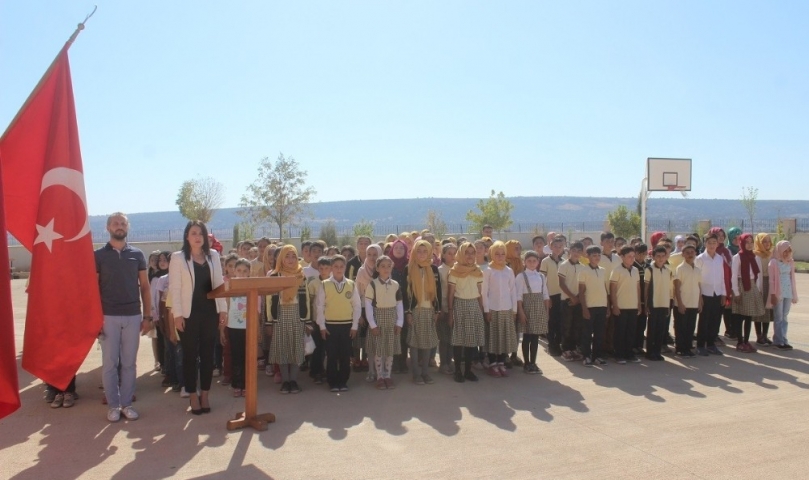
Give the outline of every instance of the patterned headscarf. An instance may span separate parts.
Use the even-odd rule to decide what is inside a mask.
[[[415,242],[408,265],[408,283],[419,304],[424,301],[428,301],[432,302],[437,298],[436,287],[432,269],[432,246],[429,241],[420,240]],[[417,250],[422,247],[426,248],[428,253],[424,261],[417,260]],[[423,288],[417,288],[417,285],[423,285]]]
[[[295,266],[290,269],[284,266],[284,259],[287,253],[292,252],[297,259],[297,250],[292,244],[282,246],[276,260],[276,264],[273,273],[279,276],[286,277],[296,277],[299,281],[303,281],[304,277],[300,263],[296,261]],[[293,302],[300,286],[296,285],[284,289],[280,294],[281,298],[284,303],[288,303]]]

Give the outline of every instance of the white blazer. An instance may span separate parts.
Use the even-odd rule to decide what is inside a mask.
[[[192,260],[186,260],[183,251],[178,251],[171,254],[169,270],[169,292],[172,303],[172,317],[182,316],[187,319],[190,315],[195,276]],[[211,274],[212,285],[214,289],[224,283],[219,254],[214,250],[210,250],[210,256],[207,260]],[[227,301],[223,298],[215,299],[218,313],[227,312]]]

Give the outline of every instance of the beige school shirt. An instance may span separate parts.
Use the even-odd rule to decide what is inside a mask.
[[[599,264],[600,267],[604,268],[609,278],[613,270],[622,264],[621,257],[616,253],[611,252],[608,254],[602,252],[601,258]]]
[[[481,296],[477,285],[482,285],[483,281],[483,277],[476,277],[469,275],[464,278],[458,278],[449,273],[448,278],[448,283],[455,286],[455,290],[454,297],[462,299],[476,299]]]
[[[648,308],[669,308],[672,296],[672,290],[673,274],[666,264],[662,269],[656,266],[653,262],[647,269],[644,280],[646,284],[654,281],[653,285],[654,289],[647,299]]]
[[[702,276],[701,270],[696,265],[692,266],[684,262],[677,267],[674,278],[675,280],[680,282],[680,297],[685,308],[690,308],[694,309],[699,308],[699,303],[701,295],[700,283]]]
[[[587,288],[584,293],[587,308],[604,307],[608,307],[608,300],[609,278],[604,268],[599,266],[595,268],[589,265],[581,270],[578,275],[578,284],[583,285]]]
[[[546,278],[549,295],[557,295],[563,293],[559,284],[560,280],[558,275],[559,267],[563,261],[561,258],[558,262],[550,256],[546,256],[541,262],[539,271],[544,274]]]
[[[570,292],[576,296],[578,293],[578,276],[580,272],[589,267],[581,264],[580,262],[574,264],[569,261],[571,260],[564,260],[558,267],[558,276],[560,284],[564,282]],[[565,301],[568,297],[560,288],[561,295],[561,299]]]
[[[639,301],[638,294],[638,289],[640,282],[640,275],[638,270],[632,265],[628,270],[622,263],[615,267],[610,275],[610,284],[616,284],[616,298],[618,309],[637,309]]]

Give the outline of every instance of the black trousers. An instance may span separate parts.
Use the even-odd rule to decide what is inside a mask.
[[[561,349],[563,335],[562,324],[562,309],[561,294],[550,295],[551,303],[551,308],[549,312],[549,319],[547,339],[549,352]]]
[[[464,373],[470,372],[473,361],[476,361],[479,357],[478,352],[478,348],[476,347],[452,346],[455,363],[455,371],[460,373],[462,361],[464,365]]]
[[[573,350],[577,347],[582,337],[582,324],[583,320],[581,303],[572,307],[567,301],[562,301],[563,327],[563,335],[562,348],[564,351]]]
[[[639,349],[643,349],[644,345],[645,334],[648,320],[647,316],[644,311],[640,311],[637,316],[635,326],[635,337],[633,347]]]
[[[679,311],[676,307],[674,310],[674,320],[675,340],[676,344],[675,349],[678,352],[686,352],[691,350],[693,342],[694,331],[696,324],[698,308],[687,308],[684,314],[679,313]]]
[[[603,358],[604,354],[604,339],[606,327],[606,321],[608,312],[606,307],[589,307],[590,319],[583,319],[581,331],[581,350],[585,358],[595,359],[596,358]]]
[[[245,389],[246,353],[246,330],[242,328],[228,328],[228,332],[230,344],[231,360],[231,384],[234,389]]]
[[[613,345],[616,359],[630,359],[634,357],[632,349],[634,344],[636,333],[637,309],[621,309],[619,315],[614,317]]]
[[[715,346],[715,340],[718,334],[721,322],[723,310],[723,306],[720,302],[721,296],[707,296],[703,295],[703,311],[699,314],[697,330],[697,347],[699,348]]]
[[[315,323],[313,326],[312,336],[315,346],[315,348],[309,359],[309,377],[316,378],[324,374],[324,366],[323,364],[325,352],[325,342],[322,338],[320,327]]]
[[[197,391],[197,362],[199,362],[199,370],[200,390],[206,391],[210,390],[214,365],[214,346],[218,338],[218,317],[214,315],[202,315],[185,319],[185,330],[179,333],[183,351],[183,374],[186,392],[193,394]]]
[[[327,381],[330,388],[345,386],[348,382],[351,370],[350,365],[350,361],[352,353],[352,342],[350,334],[352,324],[326,324],[326,328],[328,332],[328,336],[326,340],[327,364]]]
[[[647,355],[660,355],[668,329],[669,318],[669,307],[663,308],[651,308],[648,321],[647,342]]]

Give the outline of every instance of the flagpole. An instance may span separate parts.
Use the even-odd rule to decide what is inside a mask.
[[[21,114],[39,90],[44,82],[49,76],[61,55],[65,51],[71,46],[79,34],[85,27],[85,23],[93,16],[97,9],[97,5],[95,5],[93,10],[87,15],[83,21],[78,24],[76,29],[68,39],[63,47],[54,59],[46,71],[9,124],[0,138],[0,142],[4,139],[6,135],[17,122]]]

